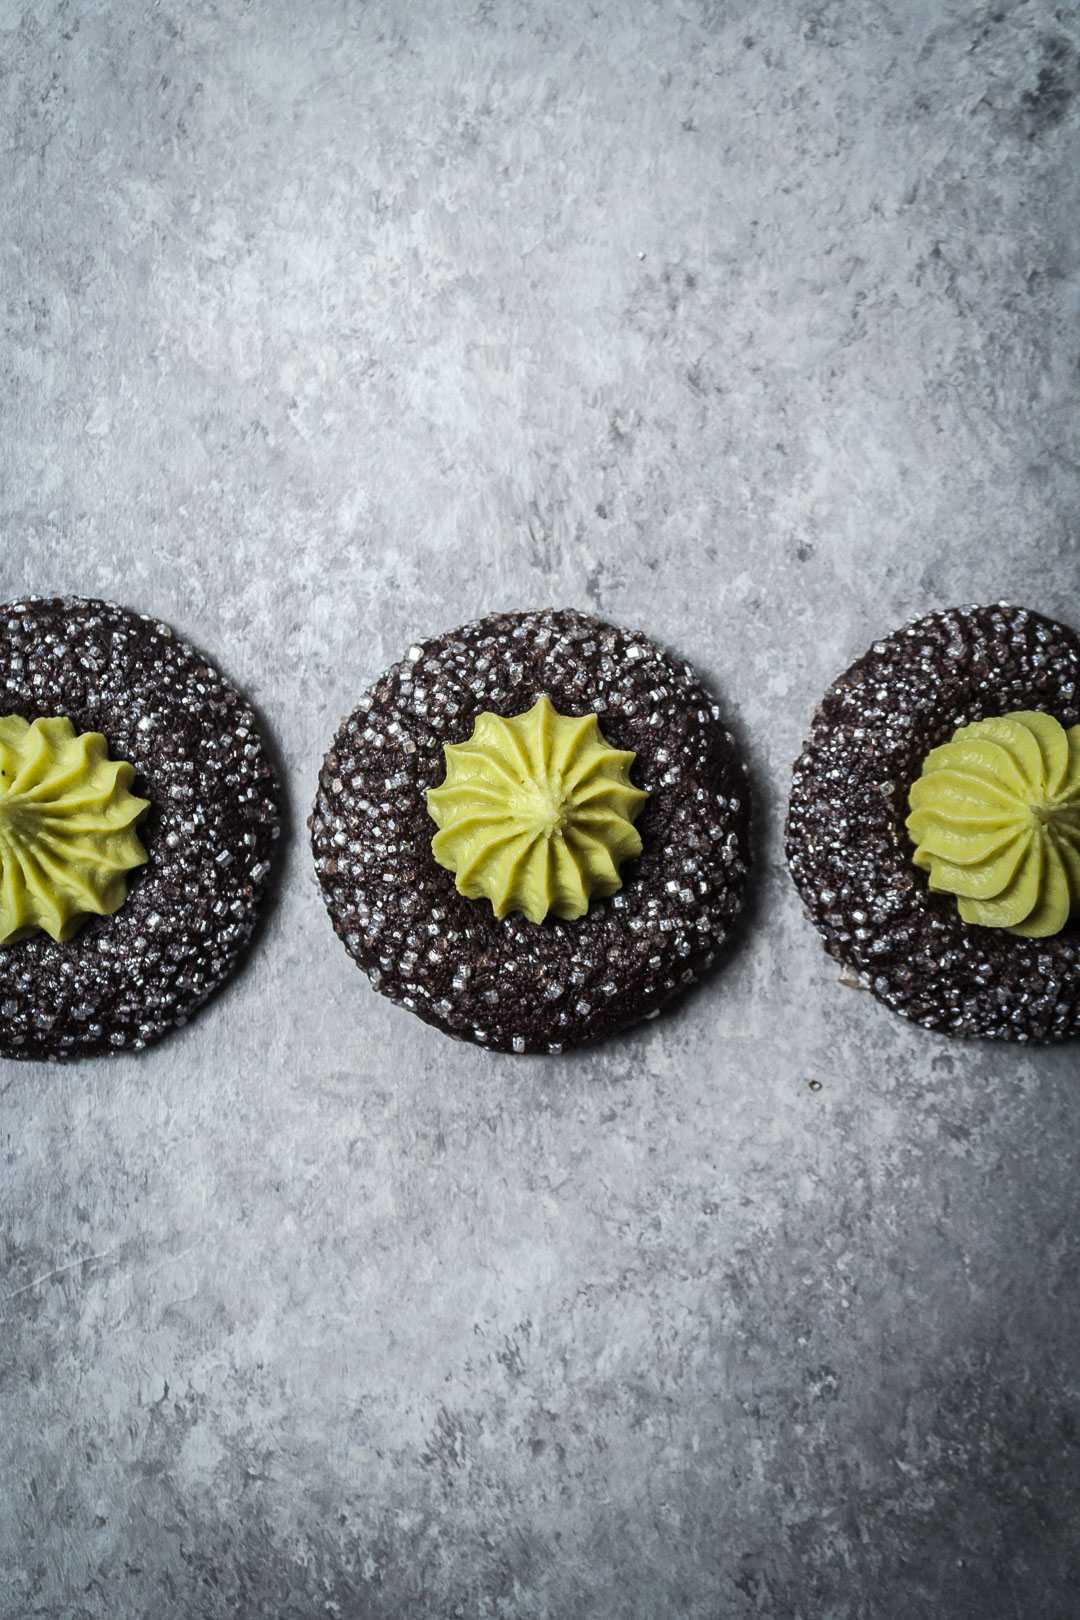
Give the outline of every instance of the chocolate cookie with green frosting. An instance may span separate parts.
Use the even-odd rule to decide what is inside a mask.
[[[645,638],[570,610],[493,615],[416,646],[366,693],[339,731],[324,762],[310,827],[318,877],[335,930],[379,991],[452,1036],[505,1052],[557,1053],[649,1017],[720,961],[741,903],[749,864],[749,794],[745,771],[717,707],[690,667]]]
[[[880,640],[839,677],[821,702],[802,753],[794,766],[785,845],[792,876],[826,948],[846,969],[847,981],[868,989],[891,1009],[928,1028],[955,1035],[1042,1043],[1080,1035],[1080,635],[1030,610],[1001,603],[930,613]]]
[[[0,607],[0,1056],[60,1060],[140,1048],[187,1020],[233,970],[265,901],[279,823],[274,776],[253,713],[238,692],[163,623],[99,600],[31,597]]]

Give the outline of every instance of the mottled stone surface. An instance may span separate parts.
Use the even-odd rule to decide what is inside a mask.
[[[1,600],[31,589],[109,596],[175,624],[258,703],[292,797],[282,896],[245,971],[186,1029],[148,1052],[64,1069],[8,1064],[1,1075],[3,1276],[0,1304],[0,1614],[80,1620],[249,1616],[876,1620],[1070,1620],[1077,1610],[1079,1052],[959,1045],[908,1025],[838,982],[781,867],[779,833],[788,772],[821,691],[876,635],[929,608],[1008,596],[1077,626],[1077,7],[945,0],[486,3],[7,0],[0,6]],[[645,1029],[560,1060],[505,1058],[451,1042],[371,992],[329,929],[300,831],[328,739],[365,686],[412,642],[488,610],[574,604],[666,642],[712,681],[754,765],[759,865],[741,950],[725,973]]]

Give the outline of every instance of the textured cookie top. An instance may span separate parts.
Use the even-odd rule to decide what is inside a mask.
[[[1075,918],[1051,938],[1025,938],[965,922],[952,895],[932,893],[925,873],[914,864],[915,845],[905,825],[910,791],[928,755],[969,723],[1026,709],[1051,714],[1066,729],[1080,721],[1080,639],[1072,629],[1005,603],[933,612],[875,643],[832,685],[815,714],[812,731],[794,768],[786,837],[789,865],[808,912],[831,954],[858,974],[860,982],[888,1006],[927,1027],[953,1034],[1017,1040],[1057,1040],[1080,1033],[1080,931]]]
[[[43,714],[69,718],[76,730],[102,733],[112,754],[135,767],[134,790],[151,804],[138,829],[148,861],[128,876],[128,897],[113,915],[90,918],[73,938],[63,943],[40,933],[0,950],[0,1055],[62,1059],[140,1047],[183,1022],[229,974],[253,928],[266,888],[278,818],[273,774],[251,710],[233,687],[165,625],[104,602],[69,597],[19,600],[0,608],[0,700],[4,712],[32,720]]]
[[[557,1052],[649,1016],[714,963],[740,906],[748,864],[748,791],[745,773],[716,707],[691,670],[648,640],[575,612],[554,611],[493,615],[416,646],[369,691],[340,730],[324,763],[311,826],[318,877],[336,930],[378,990],[460,1039],[511,1052]],[[634,783],[650,795],[636,823],[643,851],[620,869],[624,887],[577,919],[533,922],[516,912],[499,920],[489,906],[463,896],[433,855],[426,793],[444,779],[443,745],[467,740],[481,711],[520,716],[545,694],[563,715],[595,715],[611,748],[635,752]]]

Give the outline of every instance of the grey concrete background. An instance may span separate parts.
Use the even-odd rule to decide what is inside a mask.
[[[966,1047],[909,1027],[837,982],[786,881],[779,845],[787,772],[821,690],[875,635],[930,607],[1005,596],[1078,623],[1077,10],[1043,0],[481,1],[4,1],[0,8],[2,601],[26,590],[98,593],[172,621],[258,703],[287,773],[291,822],[279,902],[244,972],[186,1031],[140,1056],[63,1068],[4,1066],[0,1612],[6,1617],[504,1617],[1070,1620],[1078,1614],[1078,1051]],[[303,829],[320,757],[341,714],[410,641],[492,609],[574,604],[647,631],[692,660],[715,686],[751,757],[758,800],[756,896],[732,967],[669,1016],[603,1048],[555,1061],[506,1059],[452,1043],[372,993],[333,936],[315,889]]]

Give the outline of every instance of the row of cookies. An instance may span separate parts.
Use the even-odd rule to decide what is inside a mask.
[[[377,989],[447,1034],[499,1051],[557,1053],[654,1015],[724,959],[749,877],[748,776],[714,699],[689,666],[646,638],[570,610],[492,615],[415,646],[364,695],[327,752],[309,825],[318,878],[336,932]],[[239,693],[163,623],[97,600],[29,597],[0,610],[0,1055],[55,1060],[140,1048],[189,1018],[233,970],[267,897],[280,825],[274,772],[254,714]],[[877,642],[826,693],[794,771],[786,833],[787,859],[809,916],[848,976],[900,1014],[945,1034],[1054,1041],[1080,1032],[1080,636],[1032,612],[1001,604],[931,613]]]

